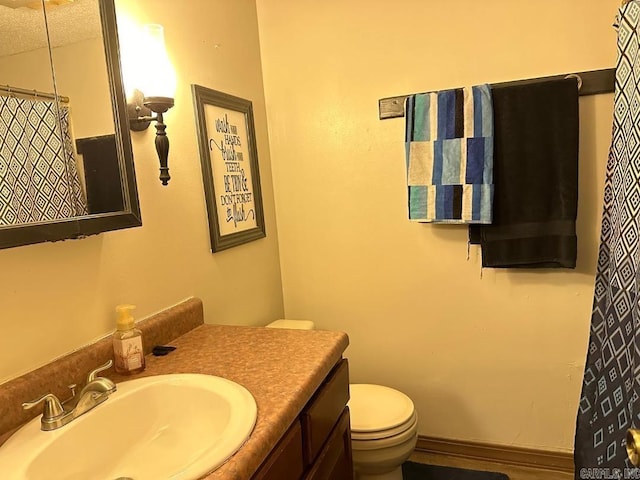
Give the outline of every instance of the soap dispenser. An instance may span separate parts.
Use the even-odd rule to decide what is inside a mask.
[[[115,365],[115,369],[117,373],[128,375],[138,373],[143,371],[145,367],[145,362],[141,331],[135,327],[134,319],[130,311],[136,307],[133,305],[119,305],[116,307],[117,317],[117,329],[113,335],[113,341]]]

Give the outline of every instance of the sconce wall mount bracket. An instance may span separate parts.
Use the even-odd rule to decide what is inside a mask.
[[[160,179],[163,185],[167,185],[170,179],[168,164],[169,140],[166,134],[166,125],[163,119],[163,114],[174,106],[174,99],[170,97],[162,97],[158,96],[146,97],[140,91],[135,90],[132,101],[127,105],[129,119],[130,129],[134,131],[141,131],[145,130],[150,126],[151,122],[156,122],[156,135],[155,144],[160,163]],[[152,112],[157,115],[151,116]]]
[[[130,99],[128,99],[127,110],[129,121],[131,131],[144,131],[150,126],[151,110],[144,105],[144,97],[141,91],[136,89]],[[144,119],[148,117],[148,121]]]

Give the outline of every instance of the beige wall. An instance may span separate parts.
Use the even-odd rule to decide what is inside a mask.
[[[0,57],[0,85],[6,86],[7,85],[31,90],[34,89],[48,93],[53,93],[54,89],[52,77],[51,63],[47,49],[38,49]]]
[[[0,250],[0,327],[4,344],[0,352],[0,383],[104,335],[113,329],[115,304],[127,302],[137,304],[136,317],[142,318],[193,295],[204,299],[206,321],[212,323],[257,324],[282,316],[283,306],[272,184],[258,39],[256,9],[254,1],[191,0],[185,3],[162,0],[117,0],[118,15],[126,14],[139,22],[164,23],[168,50],[178,73],[176,105],[165,117],[171,142],[170,163],[172,179],[168,187],[162,187],[158,178],[158,162],[154,146],[154,129],[133,134],[133,146],[143,222],[143,227],[106,233],[85,239]],[[223,252],[211,253],[191,91],[192,82],[253,100],[266,223],[267,237]]]
[[[114,134],[113,115],[111,108],[111,98],[107,68],[102,38],[95,38],[82,41],[53,49],[53,61],[58,94],[71,98],[69,104],[74,138],[83,138],[93,136]],[[83,69],[77,69],[77,58],[83,58],[90,54],[91,61],[85,61]]]
[[[102,38],[94,38],[54,48],[52,56],[55,68],[55,74],[58,95],[69,97],[74,138],[113,134],[114,130],[110,93]],[[49,93],[54,93],[53,81],[48,49],[44,48],[6,56],[0,58],[0,85],[6,85]],[[78,68],[77,58],[91,58],[93,61],[84,61],[82,70]]]
[[[467,261],[466,227],[420,225],[407,221],[403,119],[378,121],[378,99],[395,95],[615,66],[615,32],[611,26],[619,0],[514,2],[501,0],[471,1],[363,1],[257,0],[279,232],[286,317],[314,319],[320,328],[345,330],[351,339],[348,355],[353,381],[381,383],[401,389],[413,398],[418,410],[422,435],[560,450],[571,450],[588,334],[599,231],[604,171],[612,120],[612,94],[581,98],[581,134],[578,268],[574,271],[481,271],[479,252],[474,246]]]

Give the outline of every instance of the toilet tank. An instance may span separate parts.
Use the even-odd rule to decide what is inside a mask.
[[[270,328],[295,329],[310,330],[314,330],[314,322],[309,320],[292,320],[280,319],[270,323],[265,327]]]

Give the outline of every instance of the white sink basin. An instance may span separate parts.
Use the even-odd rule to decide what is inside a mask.
[[[106,401],[87,413],[57,430],[46,432],[40,430],[40,417],[31,421],[15,433],[0,449],[0,478],[4,480],[118,480],[122,479],[143,480],[195,480],[220,466],[241,447],[251,433],[256,422],[257,408],[254,398],[244,387],[224,378],[195,374],[176,374],[142,378],[118,384],[117,389]]]

